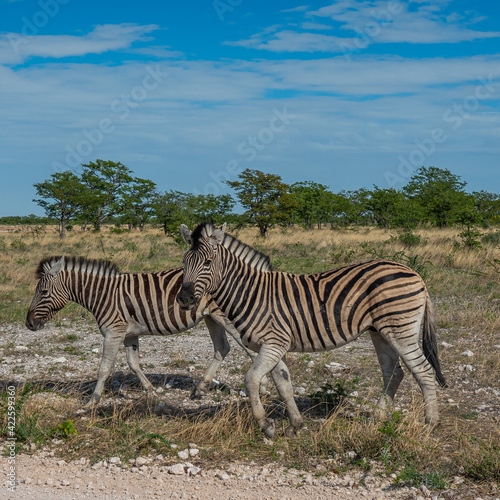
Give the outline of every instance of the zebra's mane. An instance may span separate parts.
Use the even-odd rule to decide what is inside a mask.
[[[222,245],[236,256],[256,269],[264,271],[272,271],[272,267],[269,256],[257,250],[242,242],[233,236],[225,233]],[[192,240],[192,248],[196,249],[199,245],[201,239],[210,237],[216,228],[211,223],[205,222],[196,227],[191,236]]]
[[[61,269],[70,270],[87,273],[111,276],[116,276],[120,274],[119,268],[113,263],[107,260],[91,259],[81,257],[67,256],[51,256],[40,261],[35,272],[36,279],[39,279],[45,275],[50,271],[50,269],[58,263],[62,257],[64,257],[64,263]]]

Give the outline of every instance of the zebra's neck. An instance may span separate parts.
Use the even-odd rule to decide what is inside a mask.
[[[69,293],[69,300],[79,304],[93,314],[98,322],[108,309],[109,300],[116,294],[114,292],[117,286],[120,275],[106,275],[80,270],[64,270],[65,281],[64,281]]]
[[[257,292],[259,287],[265,282],[264,276],[268,276],[270,272],[253,266],[226,248],[222,248],[220,256],[220,266],[221,271],[220,282],[218,289],[211,293],[219,306],[226,313],[238,308],[251,299],[250,294]]]

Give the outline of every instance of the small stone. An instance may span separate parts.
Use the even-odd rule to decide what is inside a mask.
[[[180,463],[176,464],[175,464],[170,467],[170,473],[176,475],[183,475],[185,472],[184,465]]]
[[[227,473],[220,473],[215,476],[224,481],[225,481],[231,478],[230,477]]]
[[[307,367],[310,368],[314,367],[315,366],[315,362],[312,360],[311,360],[307,363]]]
[[[146,458],[142,457],[138,457],[135,461],[135,465],[139,467],[144,465],[148,463],[148,460]]]
[[[95,348],[93,349],[92,350],[93,353],[98,353],[99,351],[99,349],[97,348]]]
[[[61,481],[61,485],[64,486],[69,486],[71,484],[69,480],[64,479],[64,480]]]
[[[59,358],[54,358],[53,361],[55,363],[63,363],[67,361],[68,360],[64,357],[57,357]]]
[[[189,449],[189,455],[192,457],[197,456],[199,453],[199,449],[194,448],[190,448],[192,449]]]
[[[201,470],[201,468],[192,466],[194,467],[190,467],[187,469],[187,473],[192,476],[196,476]]]
[[[15,351],[20,352],[24,352],[28,351],[28,347],[23,345],[18,345],[20,346],[15,346]]]
[[[57,465],[60,467],[66,464],[66,461],[64,460],[59,460],[61,461],[57,461]]]
[[[453,345],[448,343],[444,341],[443,340],[440,345],[446,348],[451,347],[453,347]]]
[[[460,354],[464,356],[470,357],[474,356],[474,353],[472,351],[468,350],[465,351]]]
[[[163,461],[165,458],[166,457],[162,454],[160,454],[156,456],[155,459],[157,461]]]
[[[109,464],[116,465],[121,465],[121,461],[120,457],[114,456],[116,457],[111,457],[109,460]]]
[[[186,450],[181,451],[177,453],[178,457],[182,460],[187,460],[189,458],[190,454],[189,455],[189,450],[186,449]]]
[[[357,453],[354,451],[349,451],[345,453],[345,457],[349,459],[353,460],[357,457]]]

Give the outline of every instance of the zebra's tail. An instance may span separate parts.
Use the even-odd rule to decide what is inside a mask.
[[[441,371],[438,355],[436,333],[436,328],[433,315],[432,306],[430,298],[427,293],[423,322],[423,350],[425,356],[433,368],[435,372],[436,379],[441,387],[448,387],[444,376]]]

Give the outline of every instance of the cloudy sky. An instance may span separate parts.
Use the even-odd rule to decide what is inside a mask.
[[[0,216],[44,213],[34,202],[33,183],[45,180],[54,172],[70,169],[78,171],[81,164],[100,159],[122,162],[137,176],[155,181],[159,189],[218,194],[230,191],[222,182],[235,179],[245,167],[279,174],[288,183],[309,179],[328,185],[332,190],[402,186],[421,165],[448,168],[468,183],[467,189],[500,193],[500,8],[497,2],[462,0],[366,1],[226,0],[111,2],[68,0],[0,0],[2,14],[0,28],[0,149]]]

